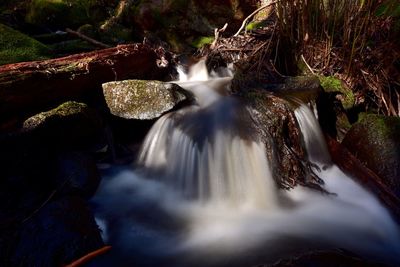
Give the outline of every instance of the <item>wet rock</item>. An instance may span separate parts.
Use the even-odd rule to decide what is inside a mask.
[[[288,77],[276,80],[270,77],[260,77],[251,71],[245,70],[241,70],[235,74],[235,76],[232,82],[232,90],[235,95],[251,95],[253,91],[268,93],[272,94],[292,103],[301,102],[310,104],[318,112],[318,120],[323,131],[328,134],[334,137],[343,129],[348,126],[345,121],[347,115],[343,114],[345,117],[341,117],[342,113],[336,111],[335,104],[335,97],[333,97],[322,89],[319,78],[316,76],[300,76]]]
[[[54,109],[34,115],[23,122],[22,132],[29,135],[32,140],[40,142],[40,143],[63,148],[67,148],[88,147],[93,144],[102,137],[102,121],[97,112],[86,105],[87,104],[70,101],[71,102],[66,102]]]
[[[293,77],[287,77],[282,83],[278,84],[267,84],[262,87],[266,90],[273,92],[285,98],[295,98],[300,100],[305,103],[315,103],[320,96],[323,92],[319,81],[317,77],[313,76],[297,76]]]
[[[399,198],[400,196],[400,119],[396,117],[389,117],[370,114],[372,115],[367,115],[359,122],[353,125],[352,127],[345,137],[342,143],[345,147],[370,169],[380,176],[385,184],[394,191]]]
[[[255,130],[262,136],[262,140],[266,147],[266,153],[269,160],[272,164],[271,168],[273,171],[274,178],[278,186],[285,189],[292,188],[298,184],[313,187],[318,187],[319,180],[309,172],[307,157],[303,144],[301,132],[298,126],[296,118],[293,111],[296,106],[284,99],[263,91],[249,91],[242,95],[249,108],[254,124]]]
[[[78,197],[64,197],[66,198],[56,199],[47,203],[35,213],[26,219],[13,234],[13,238],[5,249],[10,254],[5,258],[9,260],[9,266],[62,266],[104,245],[100,235],[100,231],[97,226],[93,217],[84,200]]]
[[[298,99],[305,103],[315,102],[320,96],[323,92],[317,76],[300,76],[288,77],[275,82],[264,82],[254,77],[252,73],[237,73],[234,78],[232,82],[232,91],[237,94],[241,94],[246,92],[247,90],[251,90],[255,88],[261,89],[278,95],[283,98],[290,99]]]
[[[124,81],[111,82],[103,84],[103,92],[108,106],[112,114],[127,119],[154,119],[171,110],[185,100],[191,100],[192,97],[190,93],[181,88],[177,85],[170,83],[166,83],[158,81],[130,80],[126,80]]]

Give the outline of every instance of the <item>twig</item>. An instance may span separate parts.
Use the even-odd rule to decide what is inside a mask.
[[[65,267],[77,267],[81,266],[96,257],[105,253],[111,249],[113,247],[109,246],[104,246],[104,247],[89,253],[75,261],[69,264],[64,266]]]
[[[315,74],[314,70],[313,70],[309,64],[308,64],[303,55],[302,53],[301,58],[307,67],[313,75]]]
[[[72,30],[73,29],[67,28],[66,31],[67,32],[70,34],[74,35],[94,45],[98,47],[105,48],[109,48],[112,47],[108,45],[93,39],[83,34]]]
[[[211,49],[214,49],[218,41],[220,33],[224,32],[226,29],[228,25],[228,23],[225,23],[225,24],[221,29],[215,28],[214,33],[215,37],[214,40],[210,46]]]
[[[235,37],[239,35],[240,33],[245,27],[249,19],[251,18],[259,12],[264,9],[272,5],[277,3],[279,1],[274,1],[269,3],[265,5],[264,5],[257,9],[244,19],[241,26],[237,32],[233,35]]]
[[[30,219],[44,207],[54,196],[57,192],[57,190],[54,190],[44,202],[35,210],[27,217],[21,222],[24,223]]]

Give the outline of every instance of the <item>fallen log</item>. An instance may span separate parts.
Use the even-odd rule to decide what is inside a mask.
[[[353,177],[356,181],[360,183],[366,188],[375,194],[380,200],[384,204],[388,207],[394,217],[395,217],[396,221],[400,223],[400,200],[384,183],[380,177],[371,170],[364,165],[353,155],[343,146],[333,138],[327,137],[327,141],[329,150],[333,161],[336,165],[346,173]]]
[[[92,94],[101,95],[102,89],[101,84],[105,82],[132,78],[141,79],[163,79],[167,71],[167,67],[158,66],[157,61],[164,55],[158,55],[157,51],[144,44],[129,44],[107,49],[73,55],[61,58],[40,61],[17,63],[0,66],[0,130],[5,127],[10,127],[10,121],[15,122],[39,111],[53,107],[65,101],[72,100],[79,100]]]

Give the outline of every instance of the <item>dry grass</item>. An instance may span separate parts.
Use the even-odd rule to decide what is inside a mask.
[[[303,57],[314,73],[337,76],[346,82],[353,90],[357,97],[357,104],[364,103],[366,109],[375,109],[383,114],[400,116],[400,66],[400,3],[396,0],[282,0],[277,3],[276,8],[279,30],[278,55],[284,54],[278,64],[281,70],[291,74],[290,62],[299,62]]]

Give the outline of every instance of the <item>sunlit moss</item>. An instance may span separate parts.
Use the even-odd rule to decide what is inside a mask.
[[[331,76],[327,77],[323,76],[319,76],[319,78],[321,85],[325,92],[336,92],[340,93],[343,97],[341,100],[342,104],[345,109],[349,109],[353,107],[355,102],[355,98],[353,92],[348,87],[344,85],[340,79]]]
[[[192,42],[192,46],[197,47],[195,48],[200,48],[207,44],[211,44],[214,40],[214,37],[210,36],[203,36],[201,37],[200,37],[196,39]]]

